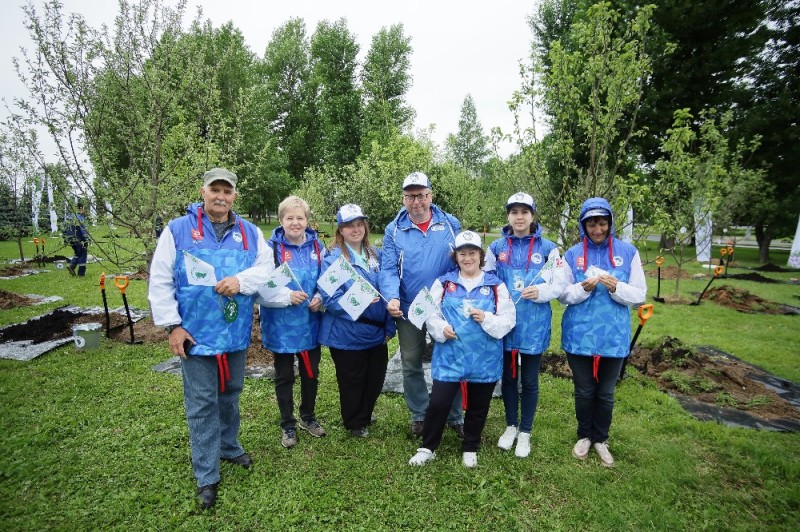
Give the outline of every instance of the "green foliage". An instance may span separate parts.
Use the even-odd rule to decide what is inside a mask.
[[[489,140],[485,134],[479,121],[474,101],[471,95],[467,94],[463,101],[460,113],[458,133],[449,135],[446,142],[449,156],[454,162],[462,167],[472,176],[481,176],[484,164],[490,153],[488,146]]]
[[[383,143],[397,132],[408,132],[413,121],[415,111],[408,106],[405,97],[412,83],[410,57],[413,51],[410,37],[404,36],[403,24],[395,24],[388,28],[383,28],[373,37],[371,47],[367,54],[361,75],[364,104],[364,123],[362,145],[362,153],[369,151],[373,142]]]

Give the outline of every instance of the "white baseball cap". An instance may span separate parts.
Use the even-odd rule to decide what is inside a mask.
[[[472,231],[463,231],[456,236],[455,241],[455,248],[456,250],[466,246],[472,246],[477,248],[482,249],[482,243],[480,235]]]
[[[533,198],[529,194],[522,192],[517,192],[509,197],[507,201],[506,206],[507,212],[513,205],[517,204],[525,206],[531,209],[532,212],[536,212],[535,204]]]
[[[430,181],[427,175],[422,172],[413,172],[404,179],[402,187],[404,190],[408,187],[413,186],[418,186],[428,188],[430,188]]]
[[[363,214],[361,207],[355,204],[344,204],[339,210],[336,216],[337,224],[347,223],[357,219],[368,219],[368,217]]]

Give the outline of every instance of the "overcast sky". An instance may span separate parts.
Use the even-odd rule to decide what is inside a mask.
[[[198,5],[202,6],[204,18],[210,19],[216,28],[230,20],[242,33],[246,43],[257,56],[262,57],[274,30],[292,17],[300,17],[305,21],[308,36],[313,33],[319,20],[346,18],[348,28],[358,39],[361,60],[369,49],[373,35],[383,28],[401,22],[412,46],[411,69],[413,84],[408,94],[408,102],[416,111],[415,129],[436,125],[434,140],[442,145],[447,135],[457,131],[461,105],[466,94],[472,94],[484,133],[488,135],[492,127],[499,126],[506,132],[511,132],[513,118],[507,104],[514,90],[521,87],[518,62],[528,55],[532,37],[526,18],[533,13],[538,0],[514,0],[402,0],[390,3],[373,0],[285,0],[278,2],[267,0],[189,0],[186,23],[193,19]],[[8,102],[15,97],[25,96],[25,91],[13,70],[12,57],[19,56],[19,47],[31,47],[23,22],[23,15],[20,1],[8,0],[0,21],[3,43],[0,56],[0,96]],[[62,0],[64,11],[81,13],[93,27],[112,23],[117,11],[117,2],[113,0]],[[511,153],[511,147],[505,147],[502,154]],[[43,0],[35,0],[34,5],[41,6]]]

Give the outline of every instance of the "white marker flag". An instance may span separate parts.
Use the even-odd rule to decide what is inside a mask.
[[[319,278],[317,282],[318,286],[322,289],[329,295],[333,295],[336,290],[349,279],[355,279],[359,277],[350,264],[340,255]]]
[[[217,283],[214,267],[210,264],[195,257],[186,251],[183,251],[185,267],[189,284],[203,286],[215,286]]]
[[[409,321],[421,330],[425,322],[431,315],[437,311],[438,307],[430,292],[427,287],[423,287],[414,299],[409,307],[408,316]]]
[[[265,284],[258,291],[260,296],[266,300],[270,300],[275,293],[286,286],[291,281],[295,278],[288,263],[283,263],[271,272]]]
[[[367,281],[362,276],[357,276],[357,278],[350,288],[344,293],[339,302],[340,306],[347,312],[354,321],[358,319],[367,307],[371,304],[373,300],[380,297],[379,292]]]

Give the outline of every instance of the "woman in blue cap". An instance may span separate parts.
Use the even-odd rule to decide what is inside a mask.
[[[525,458],[530,454],[530,438],[539,396],[539,371],[542,354],[550,342],[552,312],[549,302],[559,296],[566,286],[562,262],[556,244],[542,236],[541,226],[535,220],[536,210],[533,198],[527,193],[519,192],[509,197],[506,205],[508,224],[502,230],[502,237],[491,243],[487,251],[485,270],[496,272],[506,285],[516,306],[517,323],[514,329],[504,337],[503,375],[501,388],[507,427],[496,444],[503,450],[509,450],[516,440],[515,456]],[[518,385],[521,380],[521,395]],[[549,261],[554,261],[546,268]]]
[[[477,454],[493,391],[502,374],[503,338],[515,325],[516,313],[507,288],[500,278],[493,273],[483,271],[485,255],[479,235],[470,230],[457,234],[452,259],[457,267],[437,279],[430,290],[433,300],[439,303],[440,310],[432,314],[426,321],[429,333],[435,342],[431,368],[433,383],[422,432],[422,445],[409,461],[410,465],[421,466],[435,458],[435,451],[439,446],[453,399],[460,389],[465,408],[462,459],[464,467],[471,468],[477,466]]]
[[[615,237],[612,212],[609,204],[604,198],[589,198],[582,206],[579,219],[581,241],[566,252],[565,257],[568,286],[558,300],[567,305],[562,321],[562,347],[566,353],[573,376],[578,441],[571,452],[576,459],[584,460],[593,446],[604,466],[614,467],[614,459],[608,448],[607,440],[612,418],[615,388],[624,359],[628,354],[631,336],[630,307],[642,304],[646,298],[646,284],[639,254],[635,247]]]
[[[340,401],[340,408],[344,427],[355,437],[366,438],[375,405],[382,389],[388,365],[388,342],[396,333],[396,324],[379,298],[375,299],[355,321],[341,305],[340,300],[355,282],[349,279],[332,294],[328,295],[322,290],[324,310],[319,333],[319,342],[329,347],[336,370]],[[358,205],[348,204],[341,207],[337,214],[337,226],[333,245],[326,256],[323,266],[323,273],[341,256],[358,274],[377,290],[380,268],[381,252],[370,243],[367,219]]]

